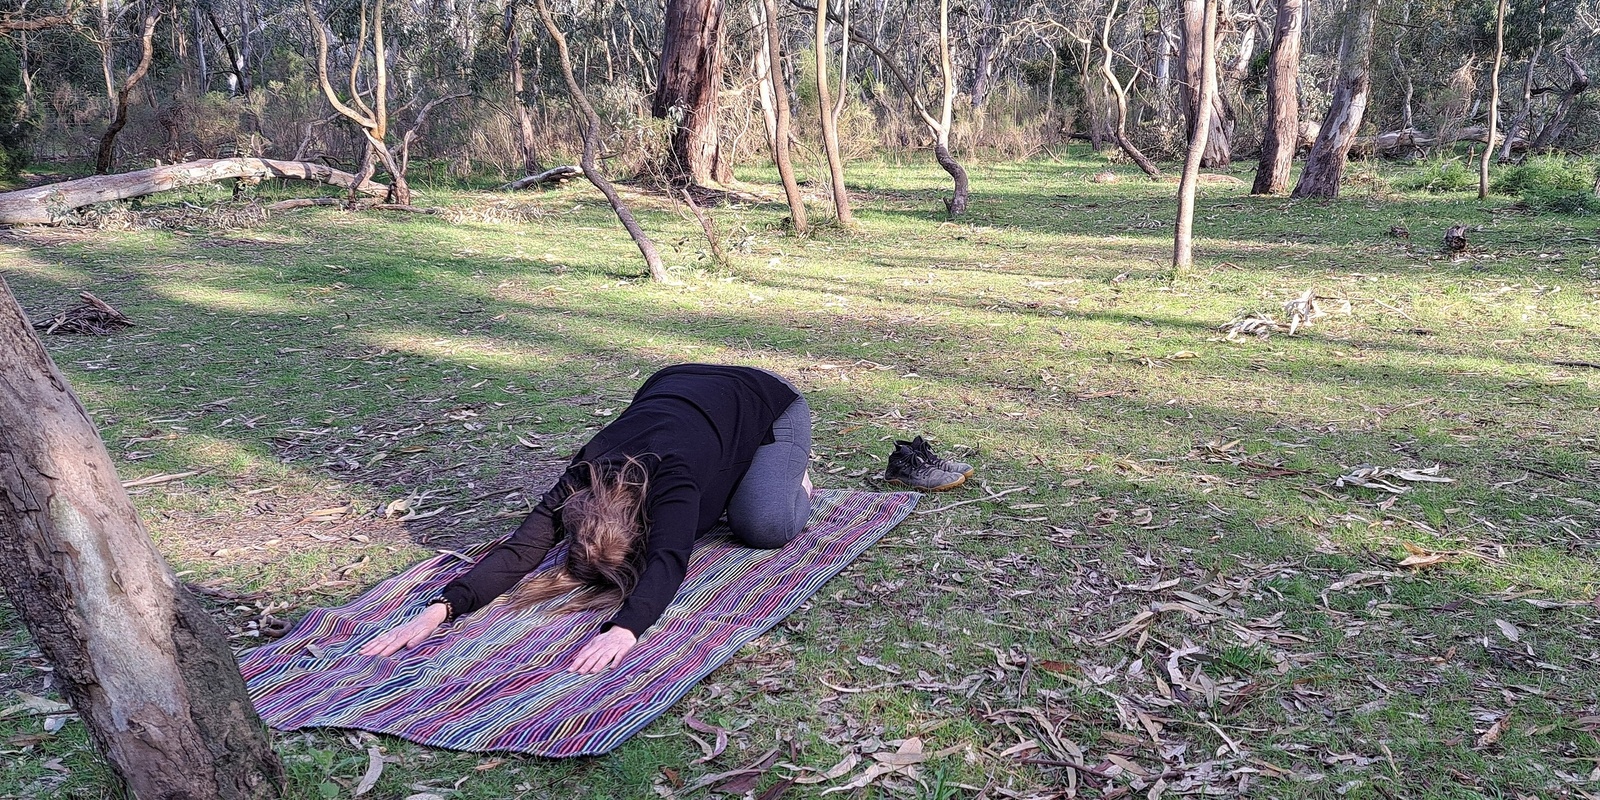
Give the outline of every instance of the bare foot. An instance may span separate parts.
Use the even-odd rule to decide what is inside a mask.
[[[814,494],[814,490],[813,485],[809,476],[809,471],[803,474],[802,485],[809,497]]]

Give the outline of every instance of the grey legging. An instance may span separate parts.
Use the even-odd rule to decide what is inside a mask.
[[[774,422],[771,430],[774,441],[758,448],[747,471],[730,498],[726,516],[732,530],[748,547],[769,549],[783,547],[803,529],[810,511],[810,496],[801,483],[809,463],[811,440],[811,421],[809,405],[801,395]]]

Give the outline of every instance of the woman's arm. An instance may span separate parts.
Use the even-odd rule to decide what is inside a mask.
[[[441,602],[430,603],[418,616],[385,632],[361,647],[360,654],[385,656],[415,646],[433,635],[441,625],[461,615],[477,610],[503,594],[525,575],[538,567],[556,540],[555,511],[571,492],[564,479],[545,494],[541,501],[507,540],[486,553],[469,572],[446,586],[439,595]]]
[[[648,507],[649,527],[647,531],[646,561],[638,583],[615,616],[576,653],[567,667],[568,671],[583,674],[599,673],[620,662],[636,643],[640,634],[654,624],[682,586],[698,523],[699,492],[692,482],[679,482],[658,474],[659,486],[667,484],[660,493],[652,491],[653,498]]]
[[[656,622],[681,586],[694,544],[698,521],[700,495],[697,487],[687,481],[680,483],[675,482],[652,499],[648,507],[649,524],[644,563],[639,582],[618,611],[605,627],[623,627],[638,636]]]
[[[556,540],[554,513],[555,505],[548,503],[549,495],[527,516],[512,536],[486,553],[469,572],[447,585],[440,595],[450,602],[454,617],[468,614],[492,602],[541,564]]]

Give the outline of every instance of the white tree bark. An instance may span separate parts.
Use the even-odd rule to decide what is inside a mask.
[[[0,194],[0,224],[46,224],[59,221],[69,211],[96,203],[127,199],[221,180],[281,178],[325,183],[349,189],[355,184],[355,175],[314,163],[248,158],[198,160],[133,172],[71,180]],[[382,184],[366,181],[356,190],[366,195],[384,195],[388,188]]]

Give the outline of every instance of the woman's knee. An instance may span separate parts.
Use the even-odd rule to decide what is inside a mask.
[[[797,536],[804,527],[809,510],[809,498],[806,498],[803,509],[799,507],[802,501],[798,500],[790,507],[784,508],[782,503],[768,503],[754,509],[740,509],[746,512],[739,515],[733,507],[729,509],[729,526],[746,546],[761,549],[774,549],[783,547]]]

